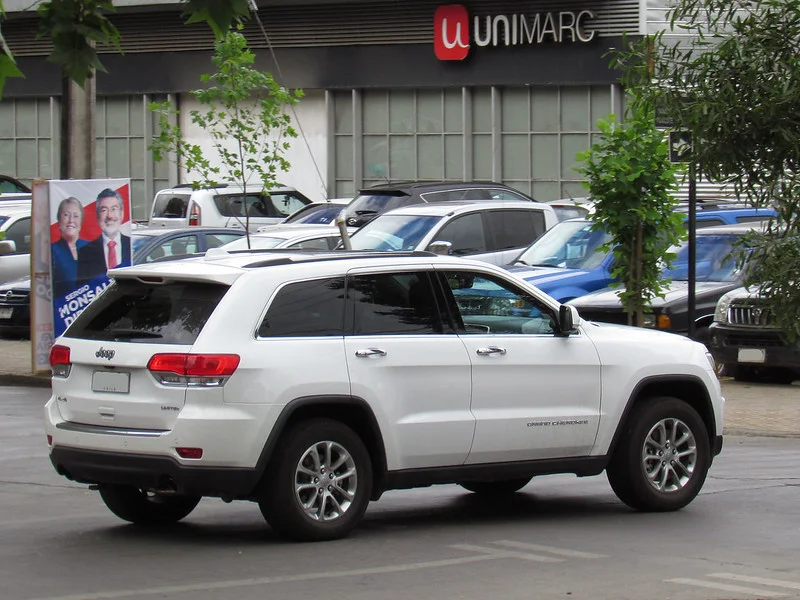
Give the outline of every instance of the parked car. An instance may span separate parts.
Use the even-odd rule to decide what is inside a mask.
[[[6,204],[0,201],[0,283],[11,281],[30,273],[31,221],[31,210],[30,203],[21,205],[14,203]]]
[[[565,302],[605,288],[615,281],[611,274],[614,266],[613,253],[599,250],[611,240],[607,233],[595,229],[590,219],[570,219],[555,226],[520,254],[508,267],[510,271],[540,288],[560,302]],[[705,223],[708,227],[720,222],[727,224],[746,223],[760,223],[769,220],[771,209],[739,208],[731,209],[717,208],[713,210],[704,210]]]
[[[30,187],[13,177],[5,175],[0,175],[0,195],[13,194],[30,194],[31,190]]]
[[[570,198],[566,199],[547,201],[554,209],[560,221],[576,218],[590,218],[594,210],[594,203],[587,198]]]
[[[211,248],[218,247],[245,235],[245,231],[225,228],[188,227],[175,229],[136,228],[132,230],[131,239],[133,256],[132,260],[133,264],[145,263],[166,258],[203,252]],[[0,286],[0,337],[28,337],[30,333],[30,274]]]
[[[293,213],[281,222],[281,224],[313,225],[328,224],[335,225],[335,221],[337,217],[349,202],[351,202],[352,198],[340,198],[335,199],[331,199],[325,202],[313,202],[304,206]],[[263,226],[258,228],[258,232],[264,230],[272,226]]]
[[[259,226],[278,223],[303,206],[308,204],[312,201],[294,188],[286,186],[278,186],[267,194],[250,190],[258,187],[248,188],[246,195],[241,185],[231,184],[221,185],[213,189],[192,190],[191,185],[187,184],[159,191],[153,201],[149,226],[170,228],[186,226],[203,226],[226,227],[244,229],[249,212],[249,230],[256,231]]]
[[[382,214],[357,230],[349,241],[353,250],[405,251],[424,250],[481,260],[500,265],[507,263],[523,248],[557,223],[557,217],[551,205],[530,201],[499,200],[491,202],[471,201],[449,201],[430,204],[418,204],[395,209]]]
[[[777,216],[777,211],[771,207],[754,208],[745,206],[740,203],[733,204],[722,201],[718,202],[707,200],[702,202],[698,202],[696,206],[696,228],[712,227],[718,225],[754,222],[769,220]],[[677,209],[688,216],[688,206],[682,205]],[[684,222],[689,224],[688,219]]]
[[[770,312],[756,290],[739,287],[723,295],[718,301],[711,326],[708,346],[717,363],[723,367],[725,374],[741,381],[769,381],[779,383],[789,383],[800,378],[800,345],[791,341],[775,326]]]
[[[705,343],[709,340],[709,330],[718,300],[726,293],[740,286],[742,273],[735,248],[745,234],[760,226],[758,222],[737,224],[698,229],[696,238],[695,327],[695,339]],[[677,255],[672,268],[663,270],[662,277],[670,281],[663,298],[654,298],[651,305],[652,312],[645,315],[645,326],[679,334],[687,334],[689,329],[688,310],[688,241],[672,249]],[[608,288],[571,300],[568,304],[575,306],[586,320],[622,324],[627,324],[627,316],[617,295],[620,288]]]
[[[361,190],[358,195],[346,208],[346,224],[352,227],[361,227],[379,215],[394,209],[411,205],[455,201],[488,200],[507,200],[534,201],[530,197],[515,189],[499,183],[489,182],[403,182],[405,183],[384,184]]]
[[[326,225],[290,225],[277,225],[258,233],[250,234],[249,239],[241,238],[229,243],[221,248],[227,251],[266,249],[276,249],[331,250],[337,247],[342,238],[339,229]]]
[[[577,313],[493,265],[454,257],[415,253],[324,252],[216,253],[201,257],[138,265],[110,271],[115,282],[77,317],[51,349],[52,394],[43,411],[50,460],[58,474],[96,490],[109,510],[124,521],[162,527],[188,517],[203,496],[256,502],[274,531],[295,539],[317,541],[343,537],[360,523],[369,502],[388,490],[454,483],[480,496],[511,495],[541,473],[606,474],[620,500],[640,511],[676,511],[695,499],[722,444],[723,400],[707,349],[691,340],[654,331],[583,324]]]

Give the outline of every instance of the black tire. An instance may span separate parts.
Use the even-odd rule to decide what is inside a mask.
[[[527,485],[530,481],[532,477],[530,477],[506,480],[471,482],[473,481],[459,483],[460,486],[469,491],[482,496],[495,497],[510,495],[518,491]]]
[[[201,497],[149,493],[133,486],[117,485],[102,485],[98,488],[102,499],[111,512],[123,520],[139,525],[163,525],[175,523],[189,515],[200,501]]]
[[[282,437],[277,454],[269,464],[259,502],[262,514],[273,529],[283,536],[300,541],[325,541],[344,537],[360,522],[366,510],[371,493],[373,474],[369,455],[363,442],[353,430],[338,421],[327,419],[315,419],[298,424]],[[318,466],[314,464],[314,456],[320,452],[332,451],[331,464],[345,461],[331,472],[323,459]],[[322,486],[323,477],[330,482],[328,486]],[[307,475],[307,470],[316,471],[316,476]],[[304,509],[301,502],[305,502],[309,510]],[[305,464],[305,468],[301,473],[299,466]]]
[[[632,508],[643,511],[673,511],[684,507],[696,497],[704,482],[711,463],[710,441],[707,429],[697,411],[684,401],[669,397],[657,397],[645,400],[634,407],[626,421],[607,469],[607,476],[612,488],[620,500]],[[674,431],[680,443],[673,446],[674,437],[669,437]],[[666,444],[655,444],[659,439]],[[654,477],[648,477],[648,469]]]

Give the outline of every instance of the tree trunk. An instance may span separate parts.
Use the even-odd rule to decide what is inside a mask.
[[[61,145],[61,167],[60,178],[65,179],[92,179],[95,174],[95,88],[96,77],[88,77],[83,89],[73,81],[65,77],[62,81]]]
[[[635,262],[636,266],[635,273],[637,298],[635,312],[634,325],[638,327],[643,326],[643,309],[641,299],[642,276],[643,254],[643,228],[641,220],[637,220],[635,238],[636,249],[635,250]]]

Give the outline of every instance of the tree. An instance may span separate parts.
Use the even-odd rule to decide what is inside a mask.
[[[683,233],[682,218],[674,209],[678,201],[673,193],[676,186],[675,166],[669,162],[668,143],[663,132],[655,127],[652,113],[645,104],[635,101],[630,105],[625,123],[616,123],[614,115],[597,123],[603,135],[599,141],[577,156],[584,163],[576,169],[586,177],[586,186],[595,203],[594,228],[609,232],[610,240],[602,250],[613,252],[615,266],[611,275],[626,287],[617,293],[628,316],[628,324],[643,326],[644,314],[653,298],[661,296],[666,283],[660,276],[662,268],[675,257],[667,249],[680,240]]]
[[[757,207],[771,202],[780,213],[767,235],[754,235],[746,242],[754,248],[752,264],[744,273],[744,283],[759,291],[770,307],[775,323],[795,339],[800,335],[800,281],[794,260],[800,253],[800,129],[800,4],[796,0],[677,0],[668,13],[669,28],[619,51],[614,64],[623,70],[623,82],[631,92],[659,107],[659,111],[677,127],[688,131],[695,142],[693,158],[699,173],[708,179],[731,185],[740,198]]]
[[[279,85],[270,74],[253,69],[255,55],[248,49],[245,37],[238,31],[231,31],[217,41],[212,61],[218,70],[214,75],[202,75],[201,81],[210,85],[190,93],[205,108],[190,111],[189,116],[192,123],[202,129],[210,138],[219,163],[212,162],[199,145],[186,142],[178,125],[171,124],[178,113],[169,102],[152,104],[150,108],[159,114],[160,131],[150,147],[157,161],[172,157],[198,178],[193,184],[194,188],[213,188],[222,182],[237,181],[242,187],[246,198],[250,176],[256,176],[258,184],[251,186],[251,191],[264,192],[275,186],[278,173],[289,169],[285,154],[291,145],[286,139],[297,137],[289,115],[283,110],[287,106],[296,104],[303,94],[300,90],[291,91]],[[245,209],[245,229],[249,230],[250,204],[243,202]]]

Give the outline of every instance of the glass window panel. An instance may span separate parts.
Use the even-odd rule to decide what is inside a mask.
[[[553,180],[559,178],[559,163],[557,150],[559,141],[557,135],[533,135],[531,139],[531,145],[532,149],[531,153],[532,179],[540,179]]]
[[[130,98],[129,113],[129,127],[130,135],[144,137],[144,99],[140,96],[134,96]]]
[[[563,87],[561,94],[561,125],[562,131],[588,131],[590,128],[586,120],[590,117],[589,106],[589,98],[588,89],[584,87]]]
[[[389,159],[390,165],[389,179],[394,180],[412,180],[417,178],[415,167],[416,163],[415,142],[413,136],[391,136],[390,141]]]
[[[128,123],[129,119],[127,98],[106,98],[106,136],[126,136],[129,134]]]
[[[450,133],[459,133],[463,131],[463,114],[462,89],[448,89],[444,91],[444,131]]]
[[[387,135],[373,136],[365,135],[363,138],[363,174],[366,179],[381,179],[389,177],[389,155]]]
[[[170,184],[168,180],[164,178],[154,178],[153,183],[156,191],[168,188]],[[146,204],[146,209],[149,215],[150,205],[150,200],[148,200]],[[144,218],[147,218],[146,214]]]
[[[353,133],[352,95],[352,92],[340,92],[334,94],[334,128],[336,133]]]
[[[0,101],[0,138],[14,138],[15,114],[15,102],[11,100]]]
[[[5,141],[0,141],[0,173],[9,174],[16,174],[15,145],[13,142]]]
[[[502,131],[507,132],[526,132],[530,131],[528,101],[528,88],[505,88],[502,93]]]
[[[51,126],[50,105],[49,100],[44,99],[37,102],[38,135],[41,137],[49,137],[52,135],[51,130]]]
[[[417,92],[417,133],[439,133],[443,131],[442,98],[440,90],[425,90]]]
[[[414,133],[414,95],[413,91],[403,91],[394,91],[390,92],[389,103],[389,130],[394,133]]]
[[[107,162],[105,153],[106,151],[106,147],[105,140],[97,139],[95,146],[95,167],[98,178],[107,176],[106,166]],[[166,161],[162,161],[162,164]]]
[[[561,143],[561,151],[562,149],[561,162],[562,167],[561,172],[562,178],[568,180],[576,180],[581,178],[580,174],[573,169],[578,163],[576,156],[579,152],[585,151],[588,147],[589,138],[588,134],[577,134],[571,135],[567,134],[562,136]]]
[[[168,160],[164,159],[158,162],[154,161],[152,158],[152,154],[148,152],[148,160],[153,160],[153,169],[154,177],[158,179],[169,180],[171,164]],[[156,187],[155,189],[160,189]]]
[[[52,142],[48,139],[41,139],[37,141],[38,157],[38,176],[42,178],[52,178],[54,174],[51,160]]]
[[[504,180],[501,182],[508,186],[518,190],[525,194],[530,196],[531,184],[529,180],[523,181],[508,180]]]
[[[561,189],[561,198],[578,198],[587,197],[589,193],[589,190],[583,186],[582,182],[562,182]]]
[[[363,117],[363,133],[386,133],[388,130],[388,110],[387,93],[383,91],[366,91],[363,95],[362,105]]]
[[[611,96],[611,86],[593,86],[591,89],[591,129],[597,131],[597,120],[605,118],[612,113]]]
[[[558,131],[559,124],[558,115],[558,92],[557,88],[530,88],[531,102],[531,131],[538,132],[554,132]]]
[[[474,133],[491,133],[492,127],[491,94],[491,89],[477,89],[473,90],[472,107],[473,116],[472,120],[473,130]]]
[[[353,149],[353,138],[349,136],[337,136],[335,139],[335,172],[337,178],[348,179],[353,177],[354,170]]]
[[[445,179],[463,180],[463,137],[459,135],[449,135],[444,137],[445,149]]]
[[[443,334],[443,327],[436,309],[436,304],[427,274],[423,273],[392,273],[361,276],[350,278],[347,283],[348,311],[352,306],[353,314],[353,331],[355,335],[418,334]]]
[[[36,140],[17,140],[16,144],[17,166],[17,171],[13,174],[18,178],[35,178],[39,177],[38,168],[38,149]]]
[[[133,138],[129,140],[130,144],[129,153],[130,151],[130,161],[131,177],[143,177],[145,174],[145,153],[144,140],[141,138]]]
[[[131,204],[133,219],[139,221],[146,220],[148,208],[147,204],[145,182],[141,179],[133,179],[131,182]]]
[[[106,164],[107,176],[120,177],[130,177],[129,154],[129,145],[127,139],[106,139]]]
[[[557,182],[544,182],[534,181],[532,184],[532,195],[537,201],[544,202],[560,199],[562,198],[560,190],[560,184]]]
[[[529,136],[526,134],[503,134],[502,139],[502,151],[503,155],[502,168],[502,174],[503,178],[512,179],[529,179],[530,175]]]
[[[16,100],[16,137],[36,137],[37,133],[37,123],[36,104],[35,100]]]
[[[95,115],[94,122],[95,120],[95,137],[105,137],[106,133],[105,122],[106,124],[106,103],[104,98],[96,98]],[[154,123],[158,123],[158,119],[154,119]],[[156,134],[158,131],[156,128]]]
[[[418,154],[417,158],[418,164],[418,177],[422,179],[442,179],[444,175],[442,171],[444,164],[444,146],[442,136],[439,135],[418,136]]]
[[[354,183],[353,181],[337,181],[335,187],[335,197],[355,197],[356,193]]]
[[[482,180],[491,180],[492,176],[493,153],[492,148],[492,139],[491,135],[473,135],[473,175],[475,179]]]

